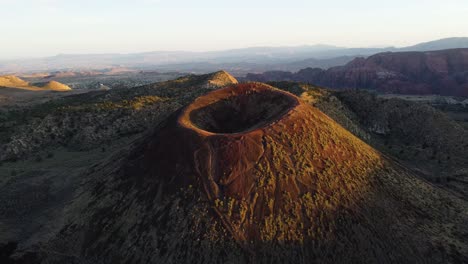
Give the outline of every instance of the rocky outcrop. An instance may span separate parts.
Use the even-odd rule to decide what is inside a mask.
[[[286,76],[288,80],[307,82],[335,89],[370,89],[385,93],[418,94],[434,94],[460,96],[468,96],[468,49],[447,50],[426,52],[390,52],[377,54],[366,58],[357,58],[344,66],[334,67],[326,70],[306,68],[294,74],[288,73],[267,73],[258,75],[252,74],[247,76],[247,80],[275,81]]]

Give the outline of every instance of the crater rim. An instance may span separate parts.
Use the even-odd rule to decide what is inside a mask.
[[[265,84],[253,83],[248,83],[231,86],[211,92],[205,95],[199,97],[184,109],[178,121],[183,127],[194,130],[200,134],[207,135],[234,135],[245,134],[271,126],[288,114],[300,104],[299,98],[289,93],[275,88]]]

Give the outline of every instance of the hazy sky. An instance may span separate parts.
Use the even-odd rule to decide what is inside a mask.
[[[0,58],[4,58],[54,55],[61,53],[124,53],[159,50],[215,50],[253,46],[283,46],[306,45],[322,43],[348,47],[389,45],[402,46],[440,38],[458,36],[468,36],[468,0],[462,0],[319,0],[284,0],[280,1],[268,0],[77,0],[0,0]]]

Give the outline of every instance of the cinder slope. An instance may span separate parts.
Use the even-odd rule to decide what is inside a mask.
[[[67,210],[68,222],[55,239],[40,247],[37,257],[52,263],[70,262],[179,263],[224,263],[228,262],[281,263],[454,263],[466,261],[468,253],[463,236],[467,219],[467,207],[449,194],[417,178],[408,171],[388,160],[318,110],[290,94],[262,84],[242,84],[215,91],[199,98],[161,124],[153,133],[131,147],[90,170],[87,182],[73,204]]]
[[[217,212],[238,241],[267,241],[271,240],[302,241],[317,227],[317,222],[313,223],[308,220],[316,217],[328,210],[327,216],[332,215],[338,206],[346,206],[354,203],[367,188],[368,175],[381,168],[382,163],[377,153],[316,109],[300,101],[292,95],[261,84],[247,84],[221,90],[199,98],[183,111],[178,120],[180,131],[170,133],[189,140],[179,147],[184,151],[184,146],[193,146],[187,151],[194,154],[189,164],[195,164],[193,174],[197,175],[194,184],[199,183],[209,199],[215,204]],[[154,160],[163,160],[165,155],[152,156],[166,147],[161,146],[144,155]],[[319,207],[307,204],[313,201],[323,203]],[[175,175],[178,171],[168,171],[166,175]],[[157,169],[161,170],[161,164],[157,164]],[[335,175],[343,175],[338,180]]]

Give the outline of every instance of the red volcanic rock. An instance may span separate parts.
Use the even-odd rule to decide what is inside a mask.
[[[292,80],[312,83],[331,88],[345,89],[349,88],[366,89],[374,89],[384,93],[423,94],[435,94],[461,96],[468,96],[468,49],[447,50],[424,52],[390,52],[377,54],[366,58],[357,58],[344,66],[335,67],[325,70],[306,68],[294,74],[285,72],[279,73],[268,73],[246,76],[253,80],[271,81],[286,80],[280,76],[288,76],[287,80]]]
[[[266,241],[274,239],[298,241],[307,238],[313,230],[324,223],[311,223],[308,219],[351,203],[366,191],[369,174],[381,166],[380,157],[375,151],[318,110],[299,100],[296,96],[263,84],[252,83],[238,85],[212,92],[197,99],[161,129],[145,152],[145,167],[150,168],[147,177],[156,177],[167,192],[173,192],[192,185],[200,189],[213,205],[217,214],[225,226],[238,241],[253,240]]]

